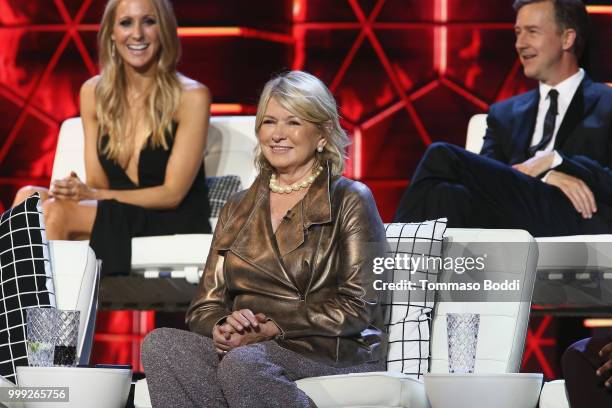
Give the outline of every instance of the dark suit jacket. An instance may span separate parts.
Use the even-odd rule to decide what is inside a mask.
[[[563,158],[562,164],[554,169],[582,179],[593,192],[598,203],[612,205],[612,130],[612,88],[600,83],[595,83],[586,76],[578,87],[560,127],[555,142],[555,149]],[[487,116],[487,129],[482,149],[480,154],[501,161],[510,165],[522,162],[528,158],[527,152],[534,129],[540,92],[536,89],[492,105]]]

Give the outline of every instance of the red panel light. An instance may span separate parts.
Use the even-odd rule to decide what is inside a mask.
[[[294,44],[294,40],[292,36],[279,33],[265,31],[241,27],[178,27],[178,33],[179,37],[238,37],[255,38],[268,41],[290,44]]]
[[[608,5],[592,5],[586,7],[589,14],[612,14],[612,6]]]
[[[612,327],[612,319],[605,319],[601,318],[603,319],[585,319],[583,323],[584,327],[589,328],[603,328]]]
[[[211,106],[211,112],[213,115],[224,114],[251,114],[255,112],[255,107],[249,105],[237,104],[214,104],[214,102]]]
[[[243,32],[240,27],[178,27],[178,35],[181,37],[213,37],[236,36],[241,36]]]
[[[441,77],[446,73],[447,67],[447,28],[444,24],[448,21],[448,5],[447,0],[436,0],[434,10],[435,15],[434,18],[437,23],[443,24],[434,28],[434,67]]]

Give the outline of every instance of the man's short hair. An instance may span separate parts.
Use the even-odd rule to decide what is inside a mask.
[[[513,7],[516,12],[525,5],[546,1],[550,1],[554,4],[556,22],[560,29],[565,29],[570,28],[576,31],[576,37],[573,49],[576,56],[580,58],[586,45],[588,35],[589,19],[585,4],[580,0],[515,0]]]

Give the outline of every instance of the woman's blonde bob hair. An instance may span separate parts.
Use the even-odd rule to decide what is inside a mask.
[[[256,117],[255,132],[259,133],[269,102],[272,98],[284,108],[299,118],[315,125],[326,139],[326,143],[322,153],[316,153],[319,163],[330,162],[332,175],[340,175],[344,168],[344,163],[346,156],[346,148],[350,143],[346,133],[340,126],[336,102],[332,94],[322,81],[307,72],[299,71],[290,71],[274,78],[266,83],[259,100]],[[272,167],[264,156],[258,144],[256,153],[255,164],[260,172],[265,171],[271,171]]]
[[[151,133],[150,141],[154,147],[162,146],[166,151],[168,148],[167,134],[171,130],[173,119],[179,104],[181,89],[181,83],[176,70],[181,52],[180,43],[177,32],[177,22],[169,0],[149,0],[155,10],[159,30],[160,50],[157,56],[154,81],[145,101],[145,122]],[[116,10],[122,0],[109,0],[104,11],[98,34],[99,58],[101,74],[95,89],[96,111],[99,127],[99,135],[105,134],[109,135],[109,141],[101,151],[109,158],[117,160],[121,152],[121,139],[124,135],[127,110],[127,82],[123,59],[116,50],[112,38],[113,28],[116,23]]]

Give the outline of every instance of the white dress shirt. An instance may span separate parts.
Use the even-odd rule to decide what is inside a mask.
[[[541,140],[543,136],[543,129],[546,113],[550,105],[550,98],[547,96],[551,89],[556,89],[559,93],[557,100],[558,113],[555,122],[555,126],[552,137],[549,143],[535,154],[536,157],[547,153],[553,151],[558,131],[577,89],[585,76],[584,70],[581,67],[576,73],[561,82],[554,87],[543,83],[539,83],[539,89],[540,95],[535,126],[534,132],[531,141],[530,146],[537,145]],[[554,150],[554,158],[550,169],[553,169],[562,163],[562,157]],[[541,179],[546,182],[547,174]]]

